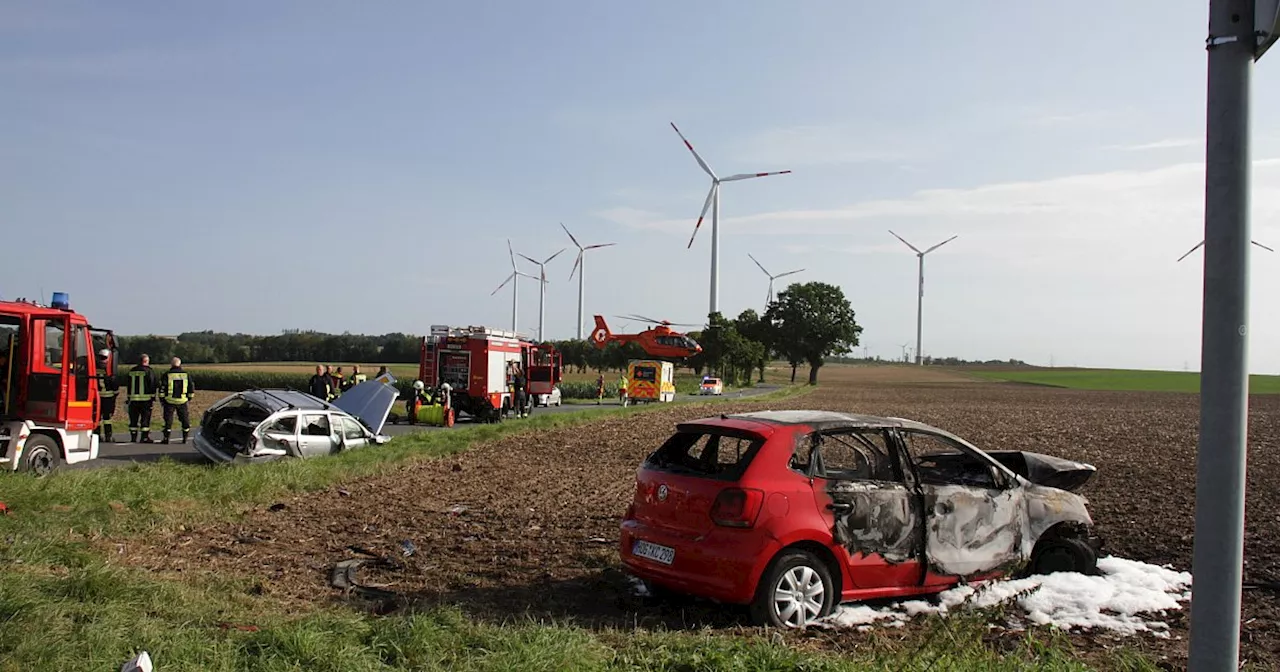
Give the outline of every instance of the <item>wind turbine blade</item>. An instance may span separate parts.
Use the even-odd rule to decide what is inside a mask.
[[[516,270],[516,266],[513,249],[511,243],[510,238],[506,241],[508,242],[509,254],[513,270]]]
[[[911,249],[918,254],[921,254],[920,250],[906,241],[891,230],[889,231],[894,237],[898,239],[906,245]]]
[[[576,256],[574,264],[568,279],[572,281],[574,274],[578,268],[582,259],[585,250],[581,250],[577,256]]]
[[[1252,244],[1257,246],[1268,251],[1274,252],[1275,251],[1271,248],[1255,241],[1251,241]]]
[[[539,265],[543,262],[540,262],[523,254],[518,254],[518,256],[520,256],[524,258],[532,263],[536,265]]]
[[[780,274],[772,277],[775,279],[783,277],[804,271],[806,269],[799,269]]]
[[[957,238],[958,235],[952,237],[925,250],[924,255],[936,249]]]
[[[608,243],[604,244],[600,244],[590,245],[583,248],[585,250],[601,248],[616,245],[616,243]]]
[[[707,211],[711,206],[717,187],[717,183],[713,182],[699,217],[695,225],[695,229],[690,239],[687,249],[691,248],[699,228],[705,217]]]
[[[671,125],[680,137],[686,146],[693,155],[700,166],[708,175],[714,179],[717,179],[715,174],[692,146],[690,142],[686,139],[672,121]]]
[[[518,271],[514,274],[524,277],[537,280],[539,277],[535,275],[530,274],[523,272]]]
[[[777,175],[790,174],[792,170],[784,170],[782,171],[757,173],[749,174],[737,174],[724,178],[720,178],[720,182],[733,181]]]
[[[1202,240],[1198,243],[1192,248],[1178,259],[1176,263],[1181,261],[1205,244],[1205,241]]]
[[[495,294],[499,291],[515,278],[516,274],[517,273],[513,273],[506,278],[492,293],[491,291],[491,296]]]
[[[565,251],[565,247],[561,249],[549,257],[541,263],[544,264],[548,263],[552,260],[557,256]]]
[[[576,247],[578,247],[581,251],[582,247],[570,231],[561,222],[560,224]]]
[[[764,268],[762,264],[756,260],[749,252],[748,255],[750,259],[768,276],[772,277],[770,273]]]

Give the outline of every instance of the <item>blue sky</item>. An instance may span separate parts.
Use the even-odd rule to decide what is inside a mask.
[[[586,311],[700,322],[706,313],[710,232],[706,223],[691,251],[685,247],[709,184],[668,124],[674,120],[719,174],[791,169],[790,175],[726,184],[722,190],[721,309],[730,315],[763,304],[768,281],[746,256],[751,253],[775,273],[805,267],[794,279],[838,283],[852,300],[870,353],[898,357],[915,332],[915,258],[887,229],[923,247],[959,234],[926,261],[925,353],[1101,366],[1198,368],[1202,256],[1173,262],[1202,237],[1206,3],[1187,0],[1059,3],[714,2],[420,2],[24,3],[0,1],[0,208],[9,260],[0,270],[0,294],[7,298],[66,290],[79,310],[124,334],[208,329],[270,333],[289,328],[422,333],[435,323],[510,325],[510,289],[489,295],[510,271],[504,240],[537,259],[569,246],[561,221],[585,242],[619,243],[588,255]],[[1254,78],[1254,238],[1280,247],[1280,67],[1263,58]],[[1280,320],[1267,293],[1280,289],[1280,253],[1254,256],[1252,368],[1280,373]],[[547,337],[572,337],[577,303],[570,248],[548,266]],[[536,328],[538,299],[534,282],[521,284],[519,327]]]

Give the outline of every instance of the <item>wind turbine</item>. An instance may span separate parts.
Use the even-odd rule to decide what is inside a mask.
[[[699,165],[713,180],[702,210],[688,245],[690,249],[708,209],[712,209],[710,288],[710,306],[708,314],[718,312],[718,254],[719,250],[718,219],[720,207],[719,189],[720,183],[775,175],[788,174],[793,171],[787,170],[772,172],[735,174],[724,178],[718,177],[696,151],[672,121],[671,126],[676,131]]]
[[[900,346],[902,349],[902,358],[904,363],[910,362],[909,361],[908,351],[909,347],[909,343],[905,343]]]
[[[537,265],[540,269],[540,288],[539,309],[538,332],[538,341],[542,342],[544,338],[545,302],[546,286],[548,282],[545,270],[545,265],[565,250],[563,248],[541,262],[523,254],[518,255]]]
[[[596,249],[614,245],[617,243],[610,243],[582,246],[568,229],[561,223],[562,227],[573,243],[579,250],[569,277],[571,281],[575,271],[578,271],[579,282],[578,295],[577,330],[577,340],[583,340],[584,300],[584,282],[585,266],[584,257],[587,250]]]
[[[775,275],[770,274],[756,258],[749,254],[748,255],[752,260],[769,278],[768,292],[766,302],[766,306],[772,301],[773,295],[773,284],[775,279],[801,272],[806,269],[801,269],[790,271]]]
[[[1180,262],[1196,250],[1203,246],[1206,241],[1202,240],[1196,245],[1178,259],[1175,263]],[[1274,252],[1273,249],[1255,241],[1250,240],[1252,244],[1268,251]]]
[[[922,365],[921,351],[922,319],[922,307],[924,276],[923,272],[925,255],[933,251],[958,237],[958,235],[952,237],[925,250],[921,251],[890,230],[891,234],[915,252],[918,258],[918,285],[917,322],[917,338],[915,352],[916,365]]]
[[[512,283],[513,290],[511,328],[513,332],[517,332],[518,304],[518,278],[522,276],[533,279],[538,279],[538,277],[519,271],[514,259],[514,255],[509,238],[508,240],[509,255],[513,271],[491,294],[492,297],[508,283]]]

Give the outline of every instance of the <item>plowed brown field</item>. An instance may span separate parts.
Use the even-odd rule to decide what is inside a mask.
[[[674,422],[708,414],[762,408],[816,408],[911,417],[951,430],[988,449],[1025,449],[1086,461],[1099,467],[1099,475],[1084,491],[1110,554],[1190,570],[1198,403],[1195,394],[1085,392],[965,380],[907,370],[908,382],[886,370],[832,367],[823,370],[822,386],[812,394],[784,401],[707,406],[684,405],[531,436],[509,436],[453,457],[410,464],[389,475],[349,482],[329,491],[282,500],[273,512],[265,504],[238,522],[187,531],[131,548],[126,561],[166,573],[208,572],[257,578],[264,593],[298,605],[343,599],[326,581],[333,562],[354,556],[347,546],[358,545],[399,557],[400,540],[411,539],[418,549],[402,571],[363,573],[365,581],[383,583],[418,604],[455,603],[478,618],[499,619],[523,614],[619,627],[642,625],[737,627],[742,623],[736,611],[693,603],[663,607],[633,597],[617,561],[617,526],[631,496],[635,468],[670,431]],[[1280,581],[1280,395],[1252,398],[1245,581]],[[1249,589],[1245,594],[1243,657],[1280,666],[1280,595]],[[1127,641],[1181,666],[1185,655],[1187,613],[1170,615],[1173,639],[1132,638]],[[854,646],[865,635],[850,631],[821,637],[825,646]],[[1084,653],[1116,644],[1100,635],[1073,637]]]

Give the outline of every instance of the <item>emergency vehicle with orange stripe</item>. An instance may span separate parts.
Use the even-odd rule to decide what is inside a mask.
[[[628,364],[627,393],[629,403],[644,402],[672,402],[675,396],[674,367],[671,362],[659,360],[630,360]]]

